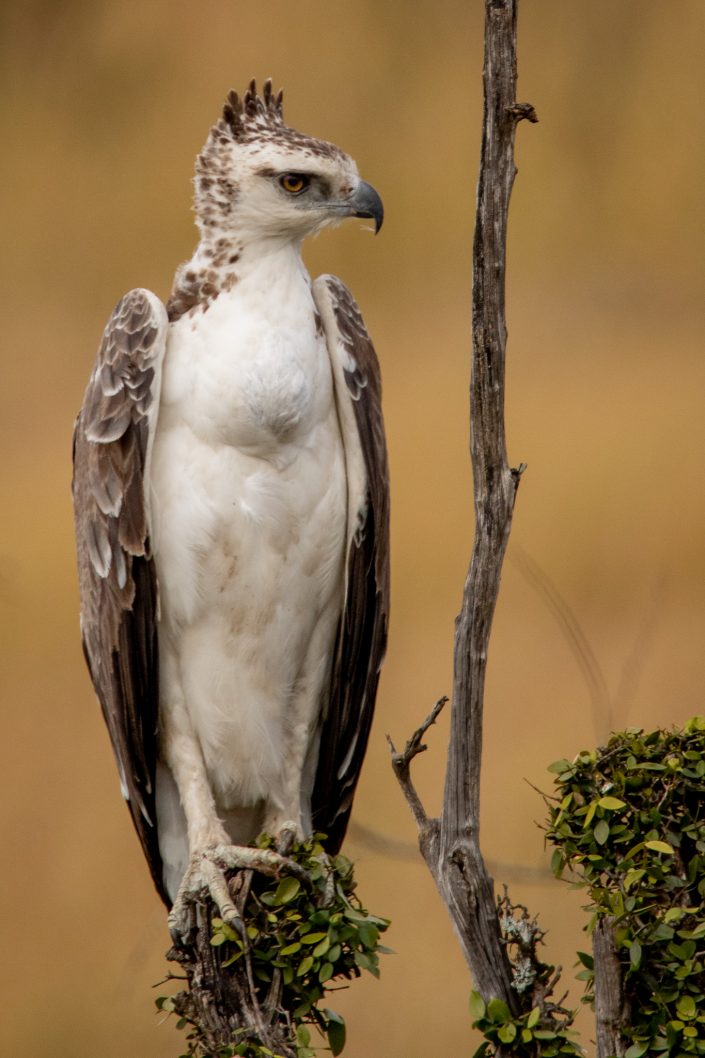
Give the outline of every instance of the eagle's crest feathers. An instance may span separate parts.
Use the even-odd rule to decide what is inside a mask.
[[[283,128],[283,89],[277,93],[273,92],[271,79],[267,79],[264,83],[261,97],[257,91],[256,80],[252,79],[242,99],[234,90],[230,90],[223,108],[223,121],[236,140],[246,139],[249,135],[261,133],[264,127]]]

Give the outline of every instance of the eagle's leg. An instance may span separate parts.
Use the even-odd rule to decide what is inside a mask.
[[[306,878],[303,868],[274,849],[260,849],[232,844],[231,839],[218,815],[202,754],[183,700],[176,694],[169,709],[162,709],[161,751],[164,761],[173,775],[186,820],[189,854],[189,864],[179,885],[168,920],[169,928],[175,942],[185,939],[194,925],[194,905],[197,894],[207,889],[217,907],[221,918],[241,933],[242,927],[239,914],[230,895],[225,872],[234,869],[251,869],[276,877],[286,873]],[[297,829],[296,824],[283,824],[282,829]]]
[[[334,651],[337,617],[342,607],[342,592],[332,595],[312,631],[310,641],[293,686],[287,709],[285,724],[286,753],[282,756],[277,784],[269,789],[261,830],[276,837],[292,825],[289,820],[297,820],[296,834],[299,839],[309,837],[313,832],[311,801],[319,755],[321,702],[330,680],[331,661]],[[340,584],[343,580],[342,552],[340,558]]]

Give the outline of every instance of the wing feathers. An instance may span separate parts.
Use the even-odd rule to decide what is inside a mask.
[[[328,276],[319,278],[314,285],[314,295],[323,320],[332,364],[348,474],[348,552],[345,602],[338,631],[329,698],[325,704],[318,763],[312,801],[314,828],[328,835],[328,850],[336,852],[343,840],[370,731],[380,669],[385,651],[389,605],[389,491],[387,458],[381,406],[381,378],[376,354],[353,296],[338,279]]]
[[[149,441],[156,422],[162,362],[168,325],[165,308],[150,291],[133,290],[119,302],[106,327],[74,435],[74,499],[81,598],[81,622],[84,652],[110,735],[123,790],[158,889],[166,901],[155,826],[154,787],[158,705],[158,659],[156,630],[157,582],[150,554],[146,472]]]

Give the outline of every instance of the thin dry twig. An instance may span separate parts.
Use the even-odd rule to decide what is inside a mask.
[[[436,703],[429,715],[423,723],[412,735],[407,742],[403,752],[398,753],[388,733],[386,737],[390,749],[393,769],[410,807],[415,820],[420,829],[428,826],[428,817],[411,778],[410,769],[411,763],[417,755],[427,750],[428,746],[421,741],[428,730],[435,722],[448,700],[447,696],[443,696]]]

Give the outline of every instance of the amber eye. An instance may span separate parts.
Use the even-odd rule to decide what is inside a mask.
[[[295,173],[287,173],[280,177],[280,186],[286,191],[291,194],[299,194],[309,186],[310,180],[306,175]]]

